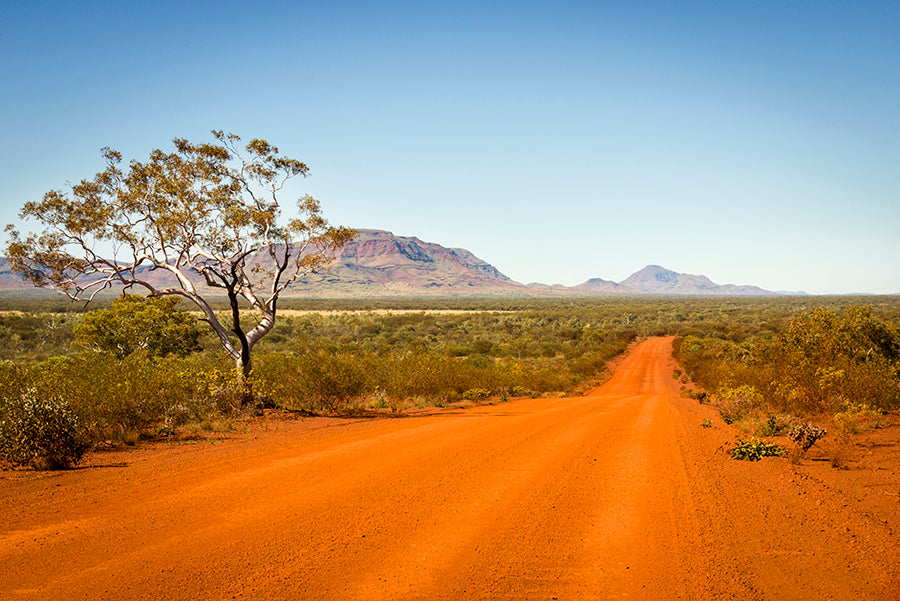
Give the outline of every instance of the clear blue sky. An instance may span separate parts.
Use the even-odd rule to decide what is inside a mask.
[[[177,136],[203,141],[214,128],[267,139],[311,167],[311,175],[291,192],[314,194],[333,223],[380,229],[474,252],[517,281],[576,284],[594,276],[619,281],[648,263],[710,277],[712,281],[818,293],[900,293],[900,3],[896,2],[356,2],[32,2],[0,0],[0,113],[2,120],[0,223],[15,222],[21,204],[102,170],[99,148],[108,145],[139,161]]]

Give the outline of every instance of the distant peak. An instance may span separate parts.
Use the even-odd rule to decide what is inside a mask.
[[[658,273],[662,272],[667,273],[676,273],[676,272],[656,264],[652,264],[646,266],[637,272],[635,273]]]

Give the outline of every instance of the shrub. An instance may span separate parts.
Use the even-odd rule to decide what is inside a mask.
[[[752,438],[748,440],[737,438],[737,443],[731,454],[731,458],[737,460],[758,461],[763,457],[783,455],[785,449],[775,444]]]
[[[195,370],[185,368],[185,360],[177,358],[153,359],[144,351],[137,351],[120,361],[111,355],[86,352],[73,355],[55,357],[33,367],[31,375],[34,392],[40,398],[69,398],[69,407],[79,418],[84,427],[97,439],[113,437],[115,432],[129,432],[145,430],[162,421],[171,406],[182,403],[191,398]]]
[[[738,420],[747,416],[760,409],[763,403],[762,395],[753,386],[743,385],[735,388],[725,388],[713,397],[713,404],[727,424],[731,424]]]
[[[707,392],[703,390],[687,390],[685,394],[687,397],[697,401],[701,404],[709,404],[710,400]]]
[[[32,390],[23,395],[5,400],[0,415],[0,458],[18,465],[30,465],[37,469],[61,469],[70,467],[79,461],[89,446],[88,440],[82,431],[77,417],[65,401],[58,397],[37,397]]]
[[[841,434],[833,442],[829,451],[829,459],[832,467],[840,469],[847,469],[849,462],[853,460],[853,446],[852,441],[848,435]]]
[[[185,409],[193,413],[193,417],[201,421],[210,418],[211,414],[232,415],[240,411],[248,395],[254,394],[259,407],[267,406],[269,399],[269,389],[261,384],[256,370],[245,376],[233,367],[227,368],[218,366],[203,370],[182,372],[184,378],[192,383],[194,399]],[[165,411],[165,417],[168,422],[171,408],[179,407],[177,403]]]
[[[805,422],[796,424],[792,427],[788,433],[789,438],[796,443],[803,453],[807,451],[820,439],[826,435],[826,430],[811,423]]]
[[[767,406],[797,415],[811,415],[836,412],[849,403],[868,403],[873,409],[883,411],[900,407],[900,332],[894,303],[888,303],[888,319],[878,318],[870,307],[847,306],[842,313],[822,308],[806,311],[801,307],[785,306],[751,328],[737,327],[732,318],[719,323],[695,324],[673,342],[676,357],[694,382],[712,390],[743,384],[753,386],[765,396]]]
[[[185,356],[200,349],[199,344],[201,333],[196,326],[197,320],[192,314],[174,310],[180,299],[173,297],[144,297],[130,294],[126,294],[113,300],[111,309],[101,309],[85,314],[83,321],[73,329],[79,346],[98,352],[111,354],[122,359],[138,350],[143,350],[152,356],[165,356],[171,354]]]
[[[491,396],[491,392],[489,389],[479,388],[474,388],[465,391],[462,395],[464,399],[471,400],[481,400],[489,398]]]
[[[29,387],[31,378],[30,370],[25,366],[19,363],[8,360],[0,360],[0,394],[8,396],[12,394],[14,395],[24,391]]]
[[[769,413],[766,419],[758,429],[757,434],[761,436],[778,436],[784,433],[791,425],[791,416],[784,414]]]
[[[865,404],[845,403],[843,405],[843,410],[835,413],[832,419],[836,428],[843,433],[854,434],[869,427],[869,423],[877,420],[880,416],[878,412],[872,410]]]
[[[257,363],[260,386],[283,406],[329,412],[338,412],[347,408],[351,399],[358,398],[376,390],[371,381],[373,355],[366,352],[333,351],[325,348],[319,348],[301,355],[271,354],[260,356]]]

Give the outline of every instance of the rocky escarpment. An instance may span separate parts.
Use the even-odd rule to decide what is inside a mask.
[[[449,248],[412,237],[397,236],[387,231],[362,229],[356,238],[341,249],[327,272],[308,276],[291,288],[293,293],[322,295],[347,294],[358,296],[441,294],[453,296],[526,293],[527,289],[513,281],[491,265],[465,249]]]

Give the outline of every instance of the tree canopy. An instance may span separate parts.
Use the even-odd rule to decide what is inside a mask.
[[[249,373],[251,348],[274,327],[279,296],[296,280],[329,264],[335,252],[356,234],[352,229],[332,226],[322,217],[319,201],[307,195],[297,199],[297,212],[282,222],[279,196],[288,180],[309,174],[307,164],[280,154],[279,149],[265,140],[253,139],[243,146],[238,136],[214,130],[215,143],[193,143],[176,137],[173,152],[154,149],[145,163],[134,160],[123,167],[121,152],[103,148],[106,169],[64,191],[48,191],[39,202],[27,202],[19,215],[23,220],[37,222],[42,229],[26,233],[11,224],[6,228],[10,238],[5,251],[13,269],[35,285],[55,289],[74,299],[91,300],[100,292],[118,286],[144,289],[150,296],[181,296],[198,306],[223,347],[245,374]],[[225,328],[206,298],[216,290],[229,298],[231,328]],[[241,307],[250,307],[256,316],[248,328],[242,324]]]

